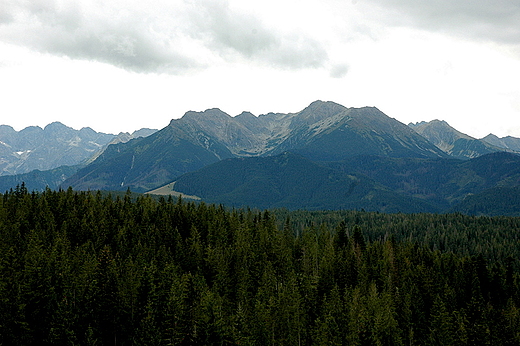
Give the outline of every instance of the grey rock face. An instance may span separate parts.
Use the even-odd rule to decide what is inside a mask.
[[[71,166],[83,163],[101,151],[112,141],[119,137],[112,134],[99,133],[90,128],[84,128],[77,130],[55,121],[43,128],[35,126],[28,127],[20,131],[15,131],[12,127],[5,125],[0,125],[0,176],[22,174],[37,170],[48,170],[63,166]],[[127,136],[131,139],[135,137],[153,133],[155,130],[144,129]],[[120,141],[127,141],[126,137]]]

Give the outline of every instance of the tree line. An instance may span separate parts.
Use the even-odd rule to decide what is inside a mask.
[[[222,206],[185,202],[180,199],[125,195],[117,196],[95,192],[56,191],[30,192],[22,186],[0,195],[0,345],[194,345],[520,345],[520,275],[517,264],[519,219],[513,218],[481,218],[452,214],[448,215],[420,214],[415,215],[367,213],[362,211],[308,213],[277,210],[226,209]]]

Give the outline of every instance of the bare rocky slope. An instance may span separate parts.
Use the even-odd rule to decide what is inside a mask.
[[[483,138],[482,139],[482,140],[494,146],[506,149],[517,152],[520,152],[520,138],[512,137],[513,136],[508,136],[500,138],[494,134],[490,134]]]
[[[452,157],[462,159],[469,159],[500,151],[507,151],[506,147],[502,146],[498,146],[488,141],[474,138],[458,131],[449,125],[446,121],[436,120],[429,121],[431,122],[410,123],[409,126],[440,149]]]

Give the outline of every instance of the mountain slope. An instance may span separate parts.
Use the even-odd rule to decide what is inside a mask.
[[[392,157],[447,157],[443,152],[405,125],[394,119],[387,116],[375,107],[365,107],[361,108],[346,108],[331,117],[324,117],[321,121],[315,122],[311,125],[300,126],[288,140],[294,142],[293,138],[301,137],[300,144],[292,146],[280,146],[284,150],[292,150],[316,161],[336,161],[358,155],[380,155]],[[328,107],[328,103],[313,103],[314,108]]]
[[[479,216],[483,215],[488,216],[496,216],[503,215],[519,217],[520,215],[520,186],[513,187],[496,187],[488,189],[476,194],[471,194],[465,197],[463,201],[451,208],[448,212],[458,212],[470,215],[475,215]]]
[[[276,156],[228,159],[205,167],[195,172],[185,174],[175,181],[175,191],[188,195],[195,195],[208,202],[237,206],[246,206],[262,208],[283,207],[291,209],[361,209],[388,212],[417,212],[436,211],[432,206],[418,199],[402,196],[387,189],[362,176],[345,174],[319,165],[299,155],[287,152]]]
[[[146,137],[156,132],[156,129],[143,128],[135,131],[133,133],[123,132],[120,133],[116,136],[108,143],[106,144],[96,153],[84,163],[89,164],[99,157],[108,147],[113,144],[126,143],[133,139],[136,139],[142,137]]]
[[[389,212],[417,212],[470,211],[474,213],[497,213],[501,211],[513,216],[516,198],[510,198],[520,187],[520,155],[500,152],[469,160],[442,159],[400,158],[376,156],[358,156],[342,162],[330,162],[325,165],[317,164],[299,155],[287,152],[277,156],[227,159],[179,177],[173,185],[176,192],[199,197],[208,202],[237,206],[247,206],[263,208],[284,207],[291,209],[362,209]],[[507,198],[512,200],[508,206]],[[501,197],[499,191],[505,191]]]
[[[275,155],[290,150],[316,161],[331,161],[362,154],[385,155],[393,157],[446,157],[443,152],[405,125],[385,115],[375,108],[348,108],[332,102],[316,101],[298,113],[280,114],[271,113],[257,117],[246,111],[235,118],[217,109],[209,109],[203,112],[187,112],[182,118],[172,120],[167,127],[142,141],[132,141],[112,147],[89,166],[64,183],[76,189],[125,189],[129,187],[135,191],[149,190],[170,182],[182,174],[196,170],[204,166],[226,158]]]
[[[196,170],[206,165],[217,161],[234,155],[222,144],[215,141],[202,131],[188,127],[179,126],[179,121],[173,120],[167,127],[145,138],[134,139],[128,142],[111,145],[92,163],[78,172],[63,183],[65,187],[71,186],[78,190],[92,189],[119,190],[130,188],[137,192],[143,192],[158,186],[184,173]]]
[[[520,186],[520,156],[516,154],[503,152],[497,152],[468,160],[440,159],[393,158],[377,156],[368,156],[356,157],[340,162],[329,163],[328,166],[338,171],[365,175],[382,185],[395,192],[413,197],[419,198],[445,211],[465,199],[468,195],[477,194],[491,188],[498,187],[511,187]]]
[[[474,158],[483,155],[499,151],[503,151],[503,148],[491,144],[485,141],[474,138],[462,133],[450,126],[447,122],[438,120],[433,120],[429,122],[422,122],[414,124],[413,123],[409,124],[410,127],[453,158],[466,159]]]

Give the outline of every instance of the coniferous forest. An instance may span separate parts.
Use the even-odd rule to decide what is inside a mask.
[[[520,345],[520,273],[517,261],[520,254],[520,217],[472,217],[459,214],[384,214],[359,211],[315,212],[276,210],[239,210],[169,198],[135,197],[129,192],[120,196],[91,192],[58,191],[30,192],[22,186],[0,195],[0,345],[432,345]]]

